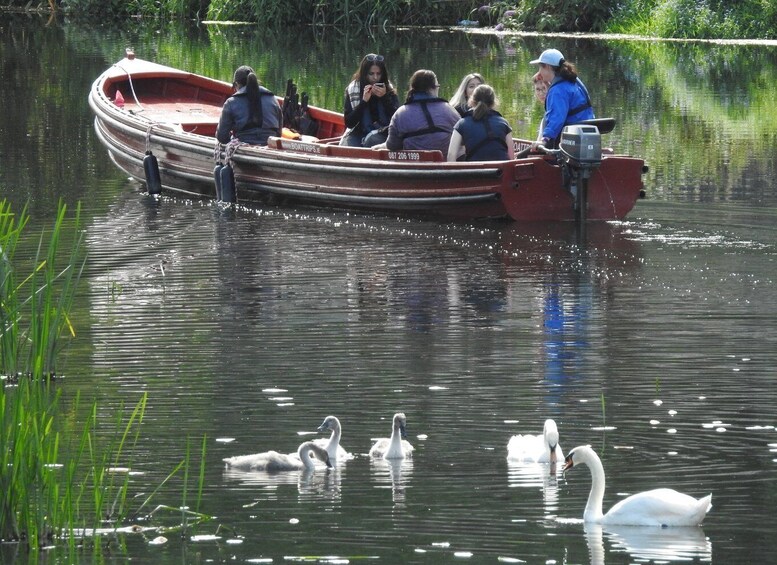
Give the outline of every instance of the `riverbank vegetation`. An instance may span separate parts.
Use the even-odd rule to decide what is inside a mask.
[[[588,32],[634,34],[654,37],[706,39],[777,39],[777,4],[771,0],[613,0],[464,0],[337,0],[328,3],[318,0],[36,0],[5,0],[4,9],[52,10],[61,12],[70,18],[92,21],[118,20],[138,17],[159,20],[189,20],[219,22],[248,22],[270,27],[309,25],[335,26],[344,29],[414,25],[486,27],[501,30],[552,32]]]
[[[30,221],[25,209],[16,214],[4,199],[0,203],[0,372],[0,492],[4,493],[0,507],[0,541],[5,548],[11,543],[35,553],[45,546],[64,545],[71,551],[87,546],[100,549],[98,541],[128,525],[130,530],[159,532],[184,529],[210,518],[188,508],[187,494],[194,483],[197,494],[193,506],[199,507],[204,474],[205,438],[201,448],[199,474],[192,472],[193,457],[188,447],[181,463],[149,494],[140,499],[130,495],[132,454],[137,445],[147,400],[143,394],[129,414],[122,408],[103,422],[96,401],[83,406],[79,393],[71,404],[63,407],[57,360],[63,347],[76,334],[69,317],[73,299],[84,264],[78,208],[73,221],[67,221],[67,207],[60,203],[52,230],[44,230],[37,243],[25,235]],[[174,475],[183,475],[182,502],[174,508],[162,505],[152,508],[151,501]],[[162,528],[152,525],[167,508],[174,511],[180,521],[172,527]],[[75,414],[85,415],[82,428],[72,422]],[[144,521],[149,527],[137,527],[136,520]]]

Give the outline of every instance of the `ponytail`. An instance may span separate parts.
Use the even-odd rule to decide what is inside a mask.
[[[260,106],[261,103],[258,77],[250,66],[244,65],[235,70],[233,81],[234,88],[245,88],[246,95],[249,103],[249,108],[250,114],[249,123],[257,127],[261,127],[262,116]]]
[[[575,82],[577,80],[578,76],[577,70],[574,64],[562,59],[560,66],[556,68],[559,69],[555,72],[563,79],[571,82]]]
[[[257,119],[257,114],[261,115],[260,111],[258,110],[261,103],[258,78],[254,72],[250,72],[247,76],[246,87],[246,94],[249,102],[250,116],[249,122],[256,125],[256,127],[261,127],[260,119]]]
[[[491,86],[486,84],[481,84],[474,90],[469,102],[469,104],[473,109],[473,120],[482,120],[496,104],[495,92]]]

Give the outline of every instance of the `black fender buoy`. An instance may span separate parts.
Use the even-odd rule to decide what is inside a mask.
[[[231,203],[235,203],[236,201],[235,181],[234,172],[230,165],[224,165],[220,171],[221,199],[224,202]]]
[[[213,173],[214,180],[216,193],[216,198],[218,201],[222,200],[221,177],[221,171],[224,166],[222,163],[217,163],[214,168]]]
[[[143,165],[147,187],[149,194],[156,195],[160,193],[162,186],[158,163],[157,159],[150,150],[147,151],[143,160]]]

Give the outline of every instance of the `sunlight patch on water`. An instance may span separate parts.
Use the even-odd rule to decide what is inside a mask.
[[[202,534],[200,535],[194,535],[190,537],[190,541],[194,542],[213,541],[221,540],[223,537],[211,534]]]
[[[635,241],[644,242],[654,242],[671,246],[680,246],[690,249],[706,248],[710,247],[749,250],[765,250],[773,246],[760,242],[747,239],[740,239],[731,234],[702,233],[689,230],[673,230],[669,227],[654,223],[644,223],[639,225],[635,224],[629,233],[635,237]]]
[[[556,517],[556,522],[560,524],[571,524],[575,525],[584,523],[584,520],[581,518],[574,518],[558,517],[557,519]]]
[[[350,563],[350,559],[339,556],[284,556],[284,561],[301,562],[313,562],[318,563],[341,564],[346,564]],[[378,559],[378,556],[364,556],[359,559]]]

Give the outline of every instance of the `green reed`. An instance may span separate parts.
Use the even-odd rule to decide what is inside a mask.
[[[0,506],[0,539],[6,542],[16,542],[36,553],[43,545],[66,544],[73,550],[89,546],[100,546],[99,540],[114,534],[117,529],[139,522],[146,526],[154,525],[160,532],[183,531],[211,519],[199,511],[205,475],[206,437],[202,441],[199,470],[194,486],[190,483],[194,464],[188,441],[184,459],[142,500],[129,494],[132,486],[129,471],[133,466],[132,453],[136,452],[148,395],[143,395],[131,410],[118,409],[113,421],[107,425],[100,423],[96,401],[89,407],[81,432],[75,434],[58,429],[63,416],[60,391],[53,379],[40,382],[21,378],[16,386],[3,388],[0,394],[0,469],[0,491],[5,493]],[[161,504],[149,511],[153,502],[173,479],[183,473],[180,505],[176,507]],[[161,510],[175,511],[180,514],[176,524],[161,524]],[[66,415],[80,413],[81,395],[77,394]],[[194,511],[187,507],[190,489],[196,492]],[[111,430],[106,438],[105,429]]]
[[[0,331],[0,372],[12,381],[22,374],[37,379],[55,375],[57,355],[63,344],[60,338],[63,334],[76,335],[69,316],[76,287],[85,263],[81,251],[82,235],[79,227],[80,207],[76,208],[72,231],[68,240],[63,240],[67,207],[60,202],[53,228],[49,233],[42,233],[29,268],[30,274],[19,280],[16,252],[23,240],[22,234],[30,219],[25,210],[16,216],[6,201],[0,201]]]
[[[56,361],[63,344],[62,335],[76,336],[69,314],[83,266],[78,208],[72,225],[73,233],[65,233],[66,206],[60,204],[53,229],[41,236],[31,259],[19,258],[26,243],[23,232],[30,221],[25,209],[16,216],[5,201],[0,202],[0,369],[5,376],[0,383],[0,505],[0,541],[17,543],[35,553],[45,545],[66,542],[71,552],[90,544],[97,550],[101,545],[96,540],[135,520],[162,488],[182,469],[185,473],[181,509],[186,506],[191,460],[188,443],[185,458],[138,507],[130,493],[131,482],[129,474],[147,404],[147,395],[143,395],[131,410],[118,409],[112,422],[107,425],[99,421],[97,401],[81,410],[81,394],[76,392],[72,405],[63,410]],[[186,512],[179,527],[185,528],[210,518],[196,512]],[[199,506],[204,478],[205,442],[203,438],[197,500]],[[84,413],[86,418],[80,432],[72,429],[72,415]],[[23,277],[17,276],[20,271],[32,273]]]

